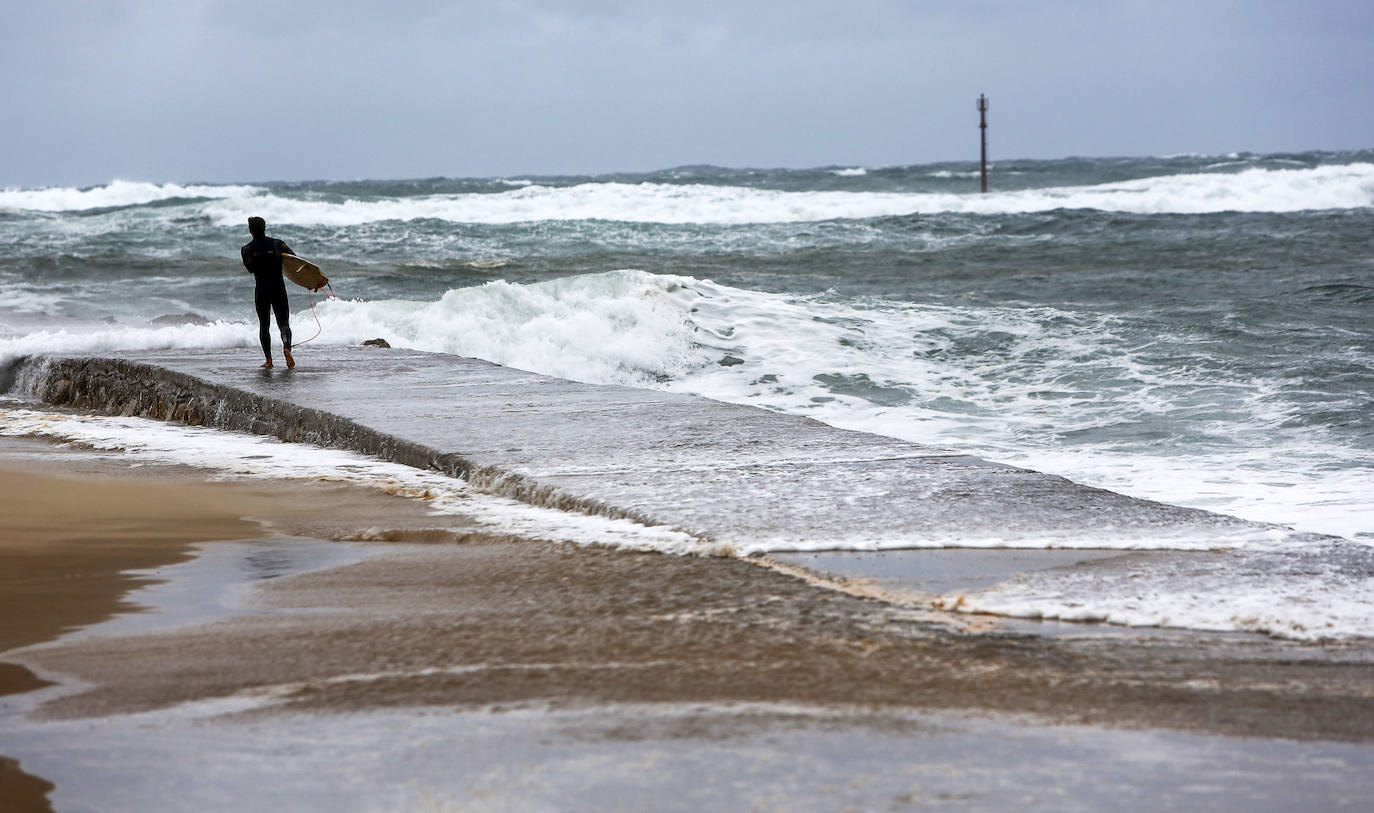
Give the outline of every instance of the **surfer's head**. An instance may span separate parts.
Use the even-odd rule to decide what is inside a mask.
[[[248,227],[251,234],[256,237],[263,236],[265,233],[266,222],[262,217],[254,216],[248,218]]]

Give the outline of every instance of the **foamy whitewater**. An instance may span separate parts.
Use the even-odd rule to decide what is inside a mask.
[[[985,196],[970,164],[768,170],[693,167],[636,175],[212,185],[119,181],[89,189],[0,189],[0,363],[29,353],[242,346],[247,364],[256,357],[250,279],[236,259],[249,214],[267,217],[270,232],[325,268],[340,299],[314,303],[293,292],[295,338],[342,345],[382,336],[395,346],[468,355],[564,378],[694,393],[970,453],[1138,496],[1337,536],[1365,546],[1374,538],[1374,155],[1368,152],[1000,162]],[[1024,579],[978,598],[979,608],[1016,615],[1104,618],[1115,622],[1273,631],[1305,637],[1372,633],[1374,583],[1335,554],[1280,578],[1243,580],[1174,573],[1123,597],[1120,582],[1086,572],[1053,583]],[[1299,611],[1251,624],[1265,606],[1303,594],[1328,597],[1309,619]]]

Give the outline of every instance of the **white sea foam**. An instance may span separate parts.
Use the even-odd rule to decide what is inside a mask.
[[[259,214],[276,224],[343,227],[372,222],[425,219],[480,224],[590,220],[675,224],[739,224],[801,222],[942,213],[1005,214],[1071,209],[1093,209],[1143,214],[1196,214],[1229,211],[1276,212],[1356,208],[1374,206],[1374,164],[1358,163],[1303,169],[1250,169],[1235,173],[1182,174],[1091,186],[1063,187],[979,194],[827,191],[798,192],[700,184],[590,183],[564,187],[532,185],[500,193],[443,195],[332,202],[300,199],[274,194],[228,194],[201,205],[204,212],[221,226],[238,226],[250,214]]]
[[[1217,631],[1246,631],[1299,640],[1374,636],[1374,585],[1367,556],[1348,563],[1334,544],[1303,552],[1224,553],[1164,561],[1158,559],[1136,566],[1059,569],[1024,574],[992,589],[962,595],[957,610],[1024,618],[1108,623],[1136,627],[1171,627]],[[947,596],[941,604],[955,604]]]
[[[833,174],[842,177],[862,177],[868,174],[867,169],[862,167],[853,167],[849,168],[833,169],[829,171]]]
[[[0,409],[0,435],[49,437],[104,450],[117,450],[134,461],[190,465],[229,478],[297,479],[348,483],[426,501],[434,513],[460,515],[471,519],[481,530],[506,536],[688,554],[717,552],[717,546],[671,528],[647,526],[629,521],[542,508],[473,491],[464,480],[352,453],[296,443],[284,443],[274,438],[143,419],[40,412],[26,409]]]
[[[116,180],[107,185],[86,188],[54,187],[31,189],[8,188],[0,191],[0,208],[40,211],[77,211],[98,208],[138,205],[171,198],[241,198],[258,194],[261,190],[256,187],[240,185],[197,185],[159,184]]]
[[[395,346],[483,358],[514,367],[592,382],[647,386],[682,376],[712,360],[708,351],[693,340],[698,330],[689,318],[690,306],[700,295],[690,287],[695,280],[628,271],[560,279],[532,285],[518,285],[500,281],[477,287],[449,290],[437,302],[389,301],[364,302],[338,301],[321,303],[317,310],[327,339],[351,344],[376,336],[384,336]]]

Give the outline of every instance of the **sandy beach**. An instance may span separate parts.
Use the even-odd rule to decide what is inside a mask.
[[[1093,626],[1047,625],[1041,635],[968,616],[946,616],[867,598],[747,559],[666,555],[475,535],[461,517],[428,515],[424,502],[339,484],[263,481],[209,482],[195,469],[129,466],[113,456],[55,448],[37,441],[6,441],[0,473],[5,503],[0,598],[4,611],[5,688],[12,702],[54,680],[26,715],[38,727],[87,720],[115,721],[227,701],[224,720],[322,722],[424,708],[488,714],[515,708],[546,715],[596,711],[594,729],[666,731],[674,742],[711,743],[761,731],[825,728],[842,719],[847,730],[902,737],[913,714],[958,712],[1047,726],[1088,726],[1092,730],[1166,730],[1233,737],[1360,743],[1374,738],[1369,651],[1356,645],[1308,645],[1253,636],[1125,630],[1104,636]],[[174,613],[154,631],[80,635],[51,643],[60,633],[131,609],[126,593],[151,580],[150,570],[188,562],[197,541],[264,539],[285,549],[301,540],[373,540],[352,564],[256,581],[243,608],[220,620],[179,628]],[[43,810],[47,778],[19,754],[5,753],[4,798],[15,810]],[[685,706],[712,710],[650,724],[644,710]],[[797,709],[826,716],[827,723],[796,721]]]

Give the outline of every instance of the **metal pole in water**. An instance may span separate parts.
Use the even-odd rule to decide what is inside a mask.
[[[981,191],[985,194],[988,190],[987,155],[987,137],[986,132],[987,128],[986,113],[988,109],[988,103],[985,95],[980,94],[977,103],[977,108],[980,114],[981,166]]]

